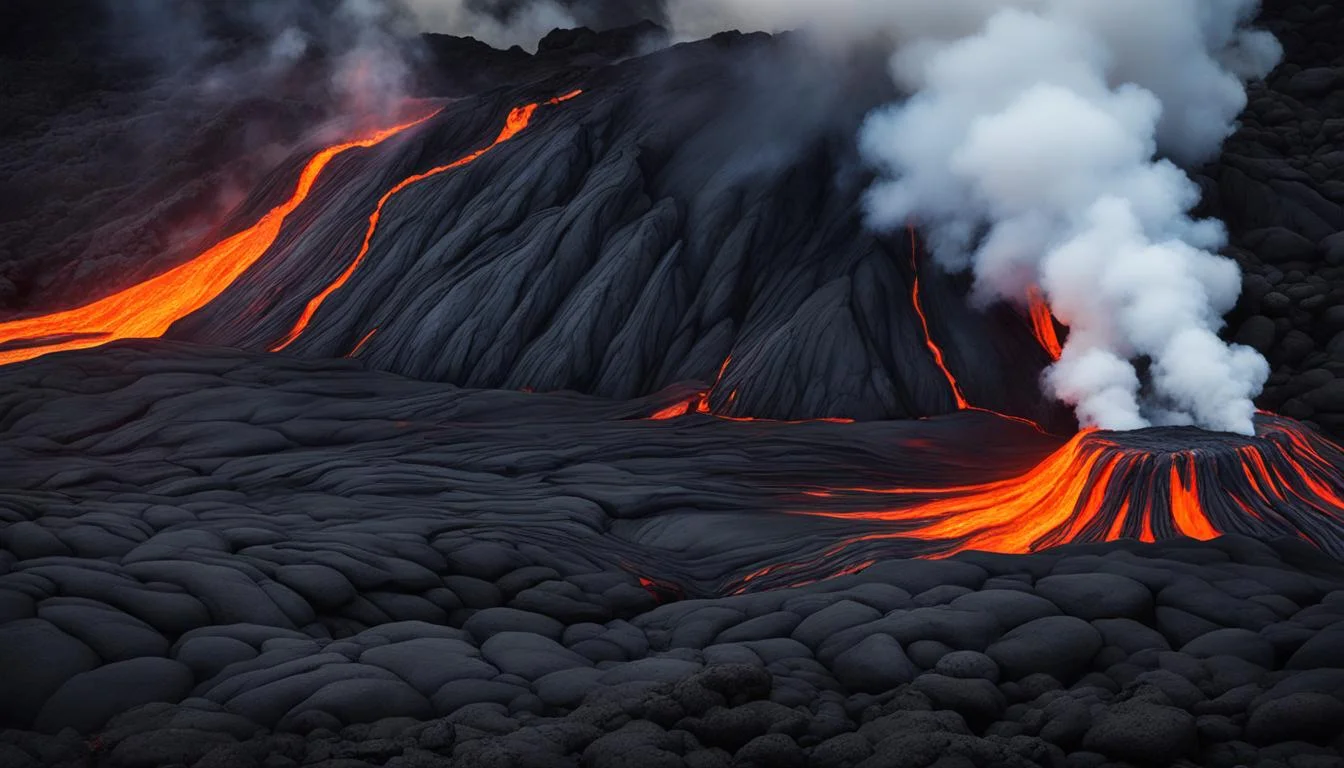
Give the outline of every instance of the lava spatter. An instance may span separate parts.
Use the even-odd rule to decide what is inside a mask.
[[[542,102],[535,102],[512,110],[507,117],[504,127],[492,143],[452,162],[406,178],[387,191],[379,200],[369,218],[365,235],[359,251],[349,265],[332,281],[307,303],[288,333],[269,349],[273,352],[282,351],[294,343],[307,328],[316,312],[331,295],[344,286],[367,257],[385,205],[397,194],[410,186],[448,171],[466,166],[518,135],[528,127],[536,111],[542,106]],[[574,99],[583,93],[579,89],[544,102],[548,105],[556,105]]]
[[[275,240],[285,220],[307,199],[318,179],[332,160],[351,149],[373,147],[432,118],[439,111],[374,133],[369,136],[325,148],[314,155],[305,166],[294,191],[288,199],[265,214],[256,224],[222,241],[182,265],[102,299],[77,308],[0,323],[0,365],[11,364],[55,352],[99,346],[120,339],[162,337],[176,321],[200,309],[220,295],[264,255]]]

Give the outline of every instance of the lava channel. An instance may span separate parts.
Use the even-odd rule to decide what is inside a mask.
[[[222,241],[183,264],[112,295],[77,308],[0,323],[0,366],[15,363],[56,352],[97,347],[119,339],[162,337],[174,323],[200,309],[220,295],[265,254],[276,238],[285,220],[307,199],[322,172],[337,156],[352,149],[373,147],[438,115],[437,111],[417,119],[379,131],[366,137],[321,149],[306,163],[293,194],[286,201],[268,211],[256,224]]]
[[[1062,347],[1052,312],[1043,295],[1038,288],[1032,287],[1028,293],[1028,299],[1029,317],[1031,322],[1033,333],[1040,344],[1053,361],[1058,361],[1062,354]]]
[[[397,194],[410,186],[448,171],[468,165],[502,144],[512,139],[527,128],[541,103],[537,102],[513,109],[507,117],[505,125],[496,139],[489,145],[452,162],[406,178],[385,193],[379,200],[370,216],[361,248],[346,269],[309,301],[288,333],[269,349],[273,352],[282,351],[294,343],[307,328],[316,312],[331,295],[344,286],[367,257],[385,205]],[[575,90],[567,94],[551,99],[545,103],[554,106],[582,95],[582,90]]]
[[[989,483],[939,487],[855,488],[805,491],[812,507],[792,514],[840,520],[870,529],[847,536],[805,560],[767,565],[737,580],[727,591],[791,586],[855,572],[899,550],[899,555],[940,559],[971,550],[1024,555],[1063,545],[1133,539],[1148,542],[1178,538],[1209,540],[1230,532],[1262,538],[1298,537],[1337,558],[1344,557],[1344,450],[1304,426],[1286,418],[1261,414],[1255,438],[1183,428],[1161,428],[1129,432],[1082,431],[1021,476]]]

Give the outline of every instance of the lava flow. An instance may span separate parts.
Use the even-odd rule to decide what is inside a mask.
[[[286,218],[308,197],[320,175],[333,159],[348,150],[374,146],[432,118],[438,111],[418,119],[377,132],[367,137],[329,147],[317,152],[304,167],[294,193],[284,202],[267,212],[255,225],[224,240],[180,266],[110,296],[78,308],[0,323],[0,365],[11,364],[55,352],[95,347],[120,339],[161,337],[178,320],[198,310],[220,295],[265,254],[276,238]]]
[[[1054,361],[1058,361],[1062,354],[1062,345],[1059,339],[1053,315],[1049,306],[1039,289],[1032,287],[1028,293],[1029,316],[1031,321],[1033,332],[1038,341]]]
[[[722,364],[714,382],[708,389],[702,390],[682,401],[675,403],[656,412],[648,418],[656,421],[671,420],[693,413],[709,415],[725,421],[744,422],[752,422],[756,421],[789,424],[819,422],[849,424],[854,423],[854,419],[834,417],[825,417],[813,419],[790,421],[728,416],[715,413],[711,405],[711,396],[718,387],[732,359],[730,355]],[[727,399],[727,404],[731,405],[736,399],[738,390],[732,390]]]
[[[855,488],[805,492],[818,507],[794,514],[873,524],[879,529],[844,538],[807,561],[769,565],[739,580],[736,591],[744,591],[750,582],[821,578],[850,573],[876,561],[868,544],[899,541],[904,554],[939,559],[970,550],[1023,555],[1062,545],[1132,539],[1148,542],[1181,537],[1205,541],[1232,532],[1263,538],[1281,536],[1302,538],[1336,557],[1344,556],[1344,450],[1297,422],[1264,414],[1257,419],[1258,435],[1253,438],[1181,428],[1163,428],[1121,433],[1082,431],[1025,474],[996,482],[946,487]]]
[[[943,351],[933,339],[920,297],[919,273],[917,259],[918,252],[915,227],[911,224],[906,227],[909,233],[911,249],[911,264],[913,272],[912,289],[912,302],[919,319],[927,347],[949,384],[956,401],[958,409],[965,410],[971,407],[964,395],[957,380],[945,363]]]
[[[316,312],[330,295],[345,285],[367,256],[385,206],[392,197],[412,185],[445,172],[468,165],[517,135],[528,127],[537,109],[542,105],[538,102],[513,109],[508,116],[501,132],[491,144],[452,162],[406,178],[385,193],[379,200],[370,216],[362,245],[354,259],[343,272],[307,303],[300,316],[286,336],[269,349],[273,352],[282,351],[296,341],[308,326]],[[556,105],[575,98],[583,93],[580,89],[549,100],[545,104]]]

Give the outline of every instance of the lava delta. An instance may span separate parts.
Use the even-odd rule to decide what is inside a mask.
[[[1249,84],[1240,122],[1215,160],[1148,160],[1203,192],[1197,212],[1224,222],[1244,286],[1236,306],[1195,317],[1266,360],[1252,435],[1175,425],[1109,430],[1053,384],[1082,348],[1131,329],[1051,310],[1061,284],[986,231],[911,216],[885,230],[875,224],[883,168],[860,140],[893,106],[935,98],[900,90],[901,58],[867,44],[820,54],[807,34],[722,32],[692,39],[676,26],[678,3],[548,2],[567,18],[622,21],[549,33],[532,52],[444,34],[392,37],[412,86],[376,110],[332,106],[331,51],[316,45],[273,94],[207,98],[139,58],[88,70],[122,38],[101,31],[52,48],[19,37],[63,39],[74,19],[24,0],[6,64],[22,119],[0,124],[9,213],[0,222],[0,729],[0,764],[19,766],[661,766],[1342,766],[1344,761],[1344,240],[1343,166],[1328,142],[1344,139],[1344,11],[1269,2],[1256,20],[1284,46],[1285,64]],[[986,299],[983,276],[948,268],[949,231],[1005,248],[1018,301]],[[1144,399],[1175,377],[1155,352],[1119,360]],[[110,156],[160,123],[167,137],[131,159]],[[1025,10],[966,38],[970,48],[1034,17]],[[482,36],[505,30],[515,10],[479,10]],[[292,0],[342,22],[342,3]],[[89,0],[94,27],[122,17]],[[1050,218],[1024,216],[1016,235]]]

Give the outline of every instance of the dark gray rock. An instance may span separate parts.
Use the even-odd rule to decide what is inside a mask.
[[[794,740],[782,734],[768,734],[754,738],[735,753],[734,764],[746,768],[803,768],[808,762],[803,751]]]
[[[1344,703],[1337,698],[1319,693],[1302,692],[1290,694],[1261,703],[1252,711],[1246,725],[1246,735],[1251,742],[1265,744],[1289,741],[1314,741],[1318,742],[1337,739],[1344,730]]]
[[[464,679],[451,681],[443,686],[431,699],[434,712],[439,716],[449,715],[466,706],[481,703],[490,703],[507,704],[529,691],[522,686],[494,680]]]
[[[257,650],[251,645],[236,638],[204,635],[199,635],[179,644],[175,654],[175,659],[189,667],[199,680],[208,680],[232,663],[250,660],[257,656]]]
[[[1009,632],[987,649],[986,654],[998,664],[1007,679],[1018,679],[1040,671],[1062,681],[1073,680],[1084,671],[1102,646],[1101,634],[1084,620],[1068,616],[1051,616],[1031,621]]]
[[[997,664],[985,654],[972,651],[954,651],[943,656],[936,662],[935,671],[942,675],[955,678],[970,679],[983,679],[995,684],[999,678],[999,669]]]
[[[1236,628],[1228,628],[1211,632],[1191,641],[1181,648],[1180,652],[1201,658],[1224,655],[1237,657],[1262,668],[1269,669],[1274,665],[1275,654],[1273,645],[1259,634],[1248,630]]]
[[[589,667],[579,667],[553,672],[539,678],[532,684],[535,691],[546,706],[572,708],[581,703],[586,695],[596,687],[603,671]]]
[[[587,659],[548,638],[524,632],[500,632],[489,637],[480,647],[484,658],[504,672],[518,675],[530,681],[557,671],[592,665]]]
[[[599,679],[603,685],[616,685],[632,682],[677,682],[693,675],[703,669],[703,665],[696,662],[672,658],[647,658],[619,665],[605,671]]]
[[[722,631],[715,639],[715,643],[731,643],[789,636],[802,620],[798,615],[787,611],[777,611],[744,621]]]
[[[906,656],[900,644],[890,636],[882,634],[874,634],[860,641],[836,657],[832,670],[838,682],[851,691],[877,693],[892,689],[901,684],[911,682],[919,672]]]
[[[542,636],[559,642],[565,626],[551,617],[506,607],[496,607],[482,610],[474,614],[464,623],[463,628],[480,642],[484,642],[494,635],[503,632],[531,633]]]
[[[1285,665],[1287,669],[1344,668],[1344,653],[1339,652],[1344,646],[1344,622],[1331,626],[1317,633],[1308,636],[1306,640],[1288,660]]]
[[[1026,592],[1003,590],[982,590],[958,597],[949,604],[951,608],[964,611],[986,613],[993,616],[1005,630],[1011,629],[1033,620],[1048,616],[1054,616],[1060,613],[1059,609],[1048,600]]]
[[[1035,588],[1037,593],[1059,606],[1065,614],[1089,620],[1112,618],[1142,618],[1148,616],[1153,606],[1153,595],[1144,585],[1125,577],[1108,573],[1086,573],[1049,576],[1037,582]]]
[[[319,689],[296,707],[279,723],[278,729],[287,730],[290,723],[309,709],[331,714],[343,724],[372,722],[389,717],[408,717],[427,720],[434,712],[429,701],[408,684],[400,680],[359,678],[331,682]]]
[[[164,766],[193,764],[218,746],[235,742],[234,738],[227,734],[187,729],[167,728],[132,734],[115,745],[111,750],[110,759],[113,764],[130,768],[160,768]]]
[[[999,719],[1007,705],[1004,696],[992,682],[986,679],[972,679],[956,678],[934,673],[924,673],[914,680],[911,687],[927,696],[936,708],[951,710],[963,716],[972,727],[983,727]]]
[[[814,747],[810,754],[811,764],[817,768],[854,768],[872,754],[872,746],[867,739],[856,733],[846,733],[831,738]]]
[[[45,702],[33,726],[39,730],[53,733],[67,727],[86,733],[100,729],[111,717],[140,705],[155,702],[178,702],[191,690],[194,680],[191,670],[179,662],[164,658],[144,657],[108,664],[72,677]]]
[[[387,644],[369,649],[360,655],[359,662],[383,668],[412,684],[424,695],[432,695],[450,681],[466,679],[492,679],[501,670],[480,658],[475,648],[459,640],[444,638],[422,638]]]
[[[0,718],[3,722],[30,725],[45,701],[75,675],[95,668],[100,662],[99,656],[86,645],[41,619],[24,619],[0,626]]]
[[[876,609],[864,604],[850,600],[842,600],[808,616],[793,630],[792,637],[813,649],[818,648],[823,641],[840,631],[876,620],[882,616]]]
[[[1166,765],[1194,751],[1199,743],[1194,716],[1176,708],[1137,702],[1124,702],[1104,711],[1095,721],[1084,738],[1084,747],[1089,750],[1102,753],[1112,757],[1147,764]]]
[[[1154,629],[1131,619],[1100,619],[1093,622],[1107,645],[1117,647],[1129,655],[1145,649],[1170,650],[1172,646],[1161,633]]]

